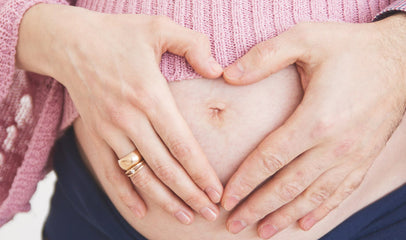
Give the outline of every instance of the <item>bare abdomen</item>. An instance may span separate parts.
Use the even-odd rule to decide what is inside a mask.
[[[283,123],[301,100],[302,93],[296,70],[292,66],[260,82],[252,85],[240,87],[225,84],[222,79],[215,80],[201,79],[188,80],[170,83],[170,87],[180,110],[224,185],[229,178],[250,151],[269,133]],[[406,148],[398,146],[406,145],[406,127],[403,122],[373,166],[361,187],[353,194],[335,211],[309,232],[300,231],[295,224],[272,239],[318,239],[353,213],[391,191],[406,181],[406,162],[403,158],[406,154]],[[148,214],[144,219],[139,220],[132,216],[130,212],[124,210],[125,206],[108,193],[112,190],[105,187],[106,192],[126,220],[141,233],[149,239],[221,240],[236,239],[258,239],[255,226],[249,227],[236,236],[227,232],[224,225],[228,215],[223,209],[217,221],[208,222],[197,215],[193,224],[188,226],[182,225],[173,217],[154,204],[149,198],[144,198],[148,206]],[[92,141],[78,120],[75,124],[75,129],[79,142]],[[84,153],[90,150],[91,145],[83,144]]]

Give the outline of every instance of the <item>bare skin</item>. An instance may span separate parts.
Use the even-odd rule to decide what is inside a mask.
[[[219,210],[215,203],[219,202],[224,189],[214,171],[178,110],[166,82],[159,69],[160,56],[167,51],[185,57],[198,73],[208,78],[216,78],[222,74],[222,68],[211,56],[208,38],[203,34],[185,28],[162,16],[103,14],[76,7],[44,4],[38,4],[27,11],[20,26],[16,58],[16,64],[19,68],[44,75],[51,76],[65,86],[71,97],[90,134],[100,137],[111,146],[116,155],[115,159],[123,157],[137,148],[161,181],[152,192],[162,194],[156,200],[161,205],[182,223],[189,224],[193,221],[194,211],[203,214],[209,222],[215,220]],[[116,186],[116,194],[122,198],[134,215],[141,218],[146,212],[145,204],[129,184],[124,184],[108,170],[116,163],[106,159],[101,165],[104,169],[105,178],[113,181]],[[176,175],[179,181],[173,181],[169,175]]]
[[[224,76],[227,82],[238,85],[254,83],[292,63],[296,65],[304,93],[304,97],[294,112],[285,123],[265,138],[245,160],[227,183],[222,201],[222,207],[233,212],[226,224],[231,233],[238,233],[247,226],[258,223],[258,233],[263,238],[269,238],[298,220],[302,229],[308,230],[335,208],[358,187],[387,141],[402,119],[406,106],[406,33],[405,28],[406,14],[401,13],[378,22],[362,24],[336,23],[307,23],[299,24],[277,37],[261,43],[252,48],[247,54],[226,69]]]
[[[406,18],[395,15],[379,23],[363,24],[301,24],[276,38],[261,43],[225,71],[224,78],[230,83],[240,85],[258,81],[295,62],[300,74],[304,98],[288,120],[259,144],[241,165],[227,184],[222,204],[225,209],[232,210],[239,204],[227,221],[227,229],[234,234],[259,221],[258,234],[266,239],[298,220],[302,229],[308,230],[342,202],[360,183],[403,116],[406,99],[406,88],[404,67],[405,37],[401,30]],[[16,64],[23,69],[54,77],[67,88],[90,134],[102,139],[116,152],[112,159],[120,158],[137,147],[153,171],[145,172],[157,180],[153,188],[149,188],[150,194],[157,203],[184,224],[193,223],[194,210],[213,222],[218,216],[219,210],[216,205],[222,194],[222,186],[215,172],[179,111],[165,81],[159,72],[158,63],[163,52],[169,51],[186,57],[195,70],[209,79],[221,76],[222,70],[210,56],[208,39],[199,34],[178,26],[166,18],[137,15],[112,15],[96,13],[76,8],[41,4],[28,11],[21,25]],[[111,170],[115,167],[111,160],[105,159],[100,166],[106,179],[116,185],[115,192],[137,217],[144,217],[146,209],[141,199],[124,178]],[[313,167],[314,171],[297,178],[297,173]],[[135,36],[125,29],[135,27],[141,30]],[[74,21],[67,23],[59,21],[61,15]],[[330,169],[341,172],[339,182]],[[320,202],[311,201],[313,194],[319,196]],[[222,107],[217,106],[213,115],[217,116]],[[103,46],[117,46],[112,52]],[[43,27],[41,32],[36,30],[38,24]],[[147,68],[149,79],[143,77]],[[274,206],[266,202],[279,202]],[[331,186],[324,191],[321,186]]]
[[[205,79],[187,80],[169,84],[178,107],[191,129],[223,184],[226,183],[244,159],[268,133],[280,126],[291,113],[302,98],[302,93],[298,77],[293,67],[289,68],[280,72],[257,84],[241,87],[236,87],[225,84],[222,80],[209,81]],[[98,181],[124,218],[136,229],[149,239],[156,240],[176,239],[201,240],[259,239],[255,224],[235,235],[228,232],[226,228],[226,223],[231,214],[222,208],[217,220],[209,223],[200,217],[196,217],[191,225],[185,226],[180,224],[155,203],[154,197],[149,189],[154,187],[156,179],[150,177],[148,167],[132,179],[140,183],[134,188],[146,202],[148,210],[144,218],[140,220],[135,218],[127,209],[124,203],[114,193],[115,186],[103,178],[103,170],[98,163],[103,158],[112,158],[114,155],[106,144],[88,134],[79,118],[74,125],[78,141],[82,149],[82,156]],[[317,239],[361,208],[372,202],[406,182],[406,162],[402,160],[406,153],[406,149],[399,147],[406,143],[406,123],[402,123],[380,156],[374,163],[364,181],[358,189],[334,211],[313,228],[305,233],[295,222],[286,228],[271,239]],[[126,183],[130,182],[119,168],[115,167],[116,176],[122,178]],[[309,169],[302,169],[304,174]]]

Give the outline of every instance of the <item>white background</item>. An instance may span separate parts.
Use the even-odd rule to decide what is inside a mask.
[[[49,210],[50,200],[53,193],[54,185],[56,178],[54,172],[49,173],[45,179],[39,183],[38,187],[36,192],[31,200],[31,211],[27,213],[20,213],[15,216],[14,219],[2,227],[0,229],[0,240],[41,240],[41,234],[44,222]]]

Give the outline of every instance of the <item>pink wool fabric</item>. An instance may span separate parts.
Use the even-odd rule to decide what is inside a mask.
[[[35,191],[38,181],[42,179],[49,170],[48,160],[54,142],[62,132],[78,115],[66,91],[61,85],[51,78],[23,71],[15,68],[15,49],[17,42],[19,25],[24,13],[32,6],[38,3],[73,4],[63,0],[0,0],[0,168],[0,226],[10,220],[16,213],[30,210],[29,201]],[[167,15],[179,24],[203,33],[209,36],[214,57],[225,67],[243,55],[255,44],[275,36],[301,21],[324,21],[369,22],[380,12],[395,1],[381,0],[320,0],[316,1],[290,0],[260,0],[256,1],[240,0],[180,0],[174,1],[156,0],[77,0],[76,5],[92,10],[109,13],[121,13]],[[162,59],[161,68],[163,75],[170,81],[188,79],[199,77],[183,58],[166,53]]]

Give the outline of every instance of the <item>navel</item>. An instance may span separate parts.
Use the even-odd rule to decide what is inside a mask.
[[[224,117],[226,109],[226,104],[222,102],[210,102],[208,105],[208,115],[209,121],[215,124],[222,124],[224,121]]]

